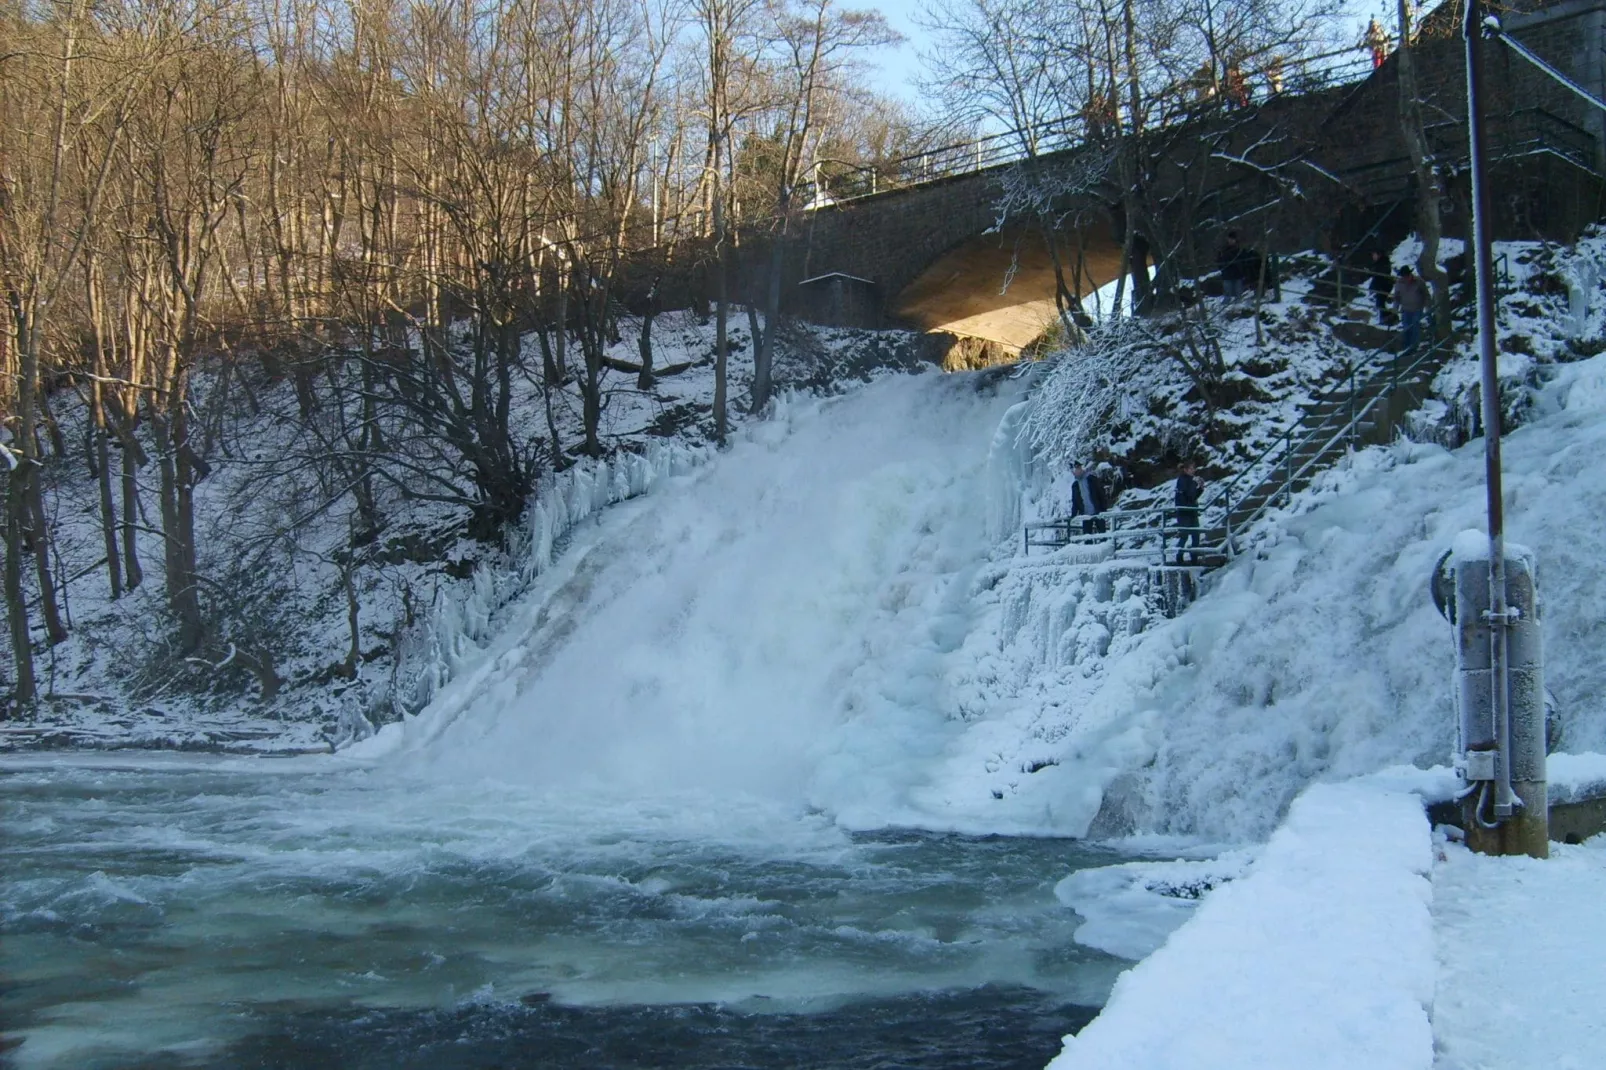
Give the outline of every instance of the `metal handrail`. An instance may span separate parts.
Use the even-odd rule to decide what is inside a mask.
[[[1247,529],[1265,515],[1281,497],[1285,503],[1291,498],[1293,485],[1342,445],[1352,445],[1357,437],[1357,428],[1380,402],[1392,396],[1401,379],[1408,378],[1432,359],[1453,350],[1454,340],[1449,337],[1419,351],[1405,367],[1400,367],[1398,356],[1384,348],[1375,350],[1351,367],[1347,395],[1329,399],[1339,404],[1313,426],[1303,423],[1295,425],[1202,505],[1203,510],[1219,510],[1224,531],[1222,550],[1229,556],[1235,553],[1234,528]],[[1376,391],[1362,402],[1362,395],[1384,380],[1384,369],[1357,381],[1356,374],[1382,352],[1390,356],[1385,389]],[[1236,496],[1233,491],[1262,463],[1282,448],[1280,459],[1269,466],[1269,474]],[[1241,504],[1269,485],[1271,490],[1245,517],[1234,519],[1234,497]],[[1313,443],[1319,445],[1295,470],[1293,458]],[[1280,466],[1283,478],[1273,483]],[[1347,412],[1347,416],[1338,424],[1334,422]],[[1296,441],[1293,433],[1304,431]]]
[[[1352,447],[1359,437],[1359,428],[1382,402],[1393,397],[1401,382],[1432,361],[1454,350],[1454,339],[1449,337],[1417,351],[1403,367],[1399,356],[1386,347],[1376,348],[1350,365],[1347,390],[1330,394],[1316,403],[1333,403],[1335,407],[1313,423],[1303,420],[1288,429],[1226,484],[1219,487],[1196,507],[1161,506],[1058,518],[1023,525],[1023,555],[1038,547],[1109,544],[1115,557],[1158,556],[1162,565],[1170,551],[1168,536],[1176,536],[1179,555],[1182,535],[1198,535],[1190,554],[1231,558],[1236,552],[1235,531],[1250,528],[1278,503],[1290,501],[1296,484],[1324,464],[1335,451]],[[1198,522],[1186,526],[1168,522],[1184,512],[1197,514]],[[1234,517],[1235,509],[1258,496],[1261,500],[1242,517]],[[1072,531],[1094,519],[1102,523],[1103,530]],[[1205,542],[1205,537],[1219,529],[1221,542]],[[1033,539],[1033,532],[1054,531],[1049,539]],[[1239,489],[1250,477],[1257,477],[1252,485]]]
[[[1171,506],[1155,506],[1141,509],[1105,511],[1091,516],[1084,515],[1023,524],[1023,555],[1029,555],[1033,547],[1059,548],[1069,545],[1110,545],[1113,557],[1124,558],[1158,556],[1162,564],[1169,551],[1170,540],[1175,539],[1179,546],[1183,535],[1197,534],[1201,553],[1204,549],[1203,538],[1210,529],[1203,524],[1181,525],[1174,522],[1179,512],[1198,512],[1194,509]],[[1104,525],[1103,530],[1073,533],[1072,529],[1089,521],[1096,521]],[[1033,540],[1032,533],[1036,531],[1053,531],[1054,537],[1044,540]]]

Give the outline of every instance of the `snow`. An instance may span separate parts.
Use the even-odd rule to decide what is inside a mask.
[[[1550,804],[1555,805],[1606,797],[1606,754],[1594,753],[1555,753],[1547,757],[1547,791]]]
[[[1433,1014],[1438,1070],[1584,1070],[1600,1066],[1606,1055],[1606,1020],[1601,1013],[1601,970],[1606,954],[1606,838],[1597,837],[1581,845],[1552,844],[1549,860],[1479,856],[1454,843],[1444,844],[1433,875],[1435,945],[1439,972]]]
[[[1199,1070],[1294,1066],[1306,1070],[1424,1070],[1432,1064],[1433,1040],[1429,1020],[1435,973],[1429,870],[1433,859],[1430,834],[1418,798],[1366,785],[1316,785],[1299,798],[1246,876],[1219,886],[1162,948],[1121,976],[1103,1012],[1049,1065],[1054,1070]]]
[[[1482,528],[1485,508],[1481,441],[1452,452],[1437,446],[1403,442],[1356,452],[1260,527],[1250,552],[1214,576],[1212,590],[1176,619],[1125,627],[1114,592],[1100,592],[1090,575],[1027,558],[1002,563],[978,575],[977,608],[994,619],[969,638],[968,710],[985,711],[951,752],[947,794],[980,827],[990,819],[1006,829],[1049,825],[1063,832],[1146,830],[1242,843],[1265,838],[1304,785],[1372,773],[1405,762],[1431,768],[1448,760],[1455,736],[1448,683],[1453,665],[1453,637],[1426,594],[1429,570],[1462,530]],[[1593,395],[1570,389],[1606,369],[1597,357],[1565,367],[1532,403],[1532,421],[1504,439],[1506,528],[1513,545],[1529,546],[1537,562],[1544,613],[1547,683],[1555,695],[1564,748],[1574,751],[1606,748],[1606,722],[1597,652],[1606,641],[1603,513],[1606,509],[1606,413]]]

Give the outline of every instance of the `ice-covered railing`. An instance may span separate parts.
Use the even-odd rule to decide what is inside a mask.
[[[397,678],[390,697],[396,710],[410,714],[423,709],[445,684],[477,662],[493,632],[495,615],[548,570],[573,528],[610,506],[645,494],[665,480],[702,465],[712,454],[712,448],[675,443],[654,443],[643,454],[623,454],[611,460],[584,461],[548,480],[531,503],[517,533],[510,539],[514,551],[499,561],[488,561],[475,570],[468,583],[439,589],[411,653],[399,660]]]

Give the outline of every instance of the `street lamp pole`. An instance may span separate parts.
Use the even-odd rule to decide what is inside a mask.
[[[1548,847],[1548,813],[1544,766],[1543,713],[1538,717],[1539,740],[1529,739],[1534,727],[1524,715],[1519,739],[1513,739],[1510,636],[1521,612],[1508,605],[1508,566],[1504,537],[1501,468],[1501,410],[1498,378],[1490,204],[1486,167],[1486,138],[1481,88],[1484,17],[1481,0],[1467,0],[1464,28],[1466,54],[1467,108],[1475,261],[1477,331],[1481,361],[1481,410],[1485,447],[1489,569],[1488,607],[1486,612],[1489,665],[1489,696],[1496,747],[1492,806],[1495,823],[1503,826],[1493,853],[1525,853],[1544,857]],[[1518,563],[1518,573],[1528,573],[1528,562]]]

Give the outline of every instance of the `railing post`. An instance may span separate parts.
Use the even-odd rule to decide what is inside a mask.
[[[1351,449],[1355,447],[1357,428],[1357,396],[1355,378],[1355,368],[1352,363],[1349,378],[1349,404],[1350,414],[1347,433],[1348,444]]]
[[[1223,495],[1225,503],[1225,510],[1223,520],[1225,534],[1224,538],[1226,553],[1229,560],[1235,558],[1235,542],[1232,521],[1232,505],[1229,491]]]

